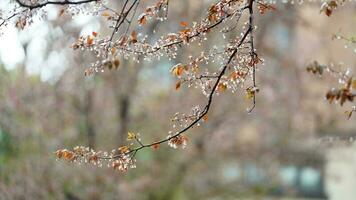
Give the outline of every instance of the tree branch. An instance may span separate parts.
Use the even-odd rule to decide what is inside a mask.
[[[67,0],[59,1],[47,1],[43,3],[33,4],[27,4],[25,3],[21,0],[15,0],[21,7],[28,8],[32,10],[33,9],[41,8],[48,5],[76,5],[89,3],[94,2],[99,2],[102,0],[90,0],[72,1]]]
[[[138,152],[139,150],[157,145],[170,141],[170,140],[179,136],[183,133],[194,127],[209,111],[212,103],[214,94],[223,75],[225,74],[226,70],[236,55],[240,46],[243,44],[249,34],[252,34],[252,30],[253,30],[252,24],[249,24],[248,28],[244,33],[237,45],[233,50],[227,62],[223,67],[216,80],[208,97],[208,101],[203,111],[199,116],[199,117],[192,122],[186,127],[181,130],[175,134],[165,139],[152,143],[144,145],[142,145],[125,153],[109,157],[99,157],[102,159],[111,159],[120,158],[124,156],[129,155],[134,152]]]

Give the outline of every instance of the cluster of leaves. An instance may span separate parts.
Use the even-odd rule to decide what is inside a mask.
[[[327,100],[331,103],[336,102],[334,103],[339,103],[342,107],[347,101],[353,103],[354,100],[356,95],[356,78],[352,76],[349,75],[349,71],[344,72],[336,70],[333,65],[327,66],[329,65],[324,65],[320,64],[316,61],[312,63],[307,67],[307,71],[313,74],[316,74],[320,76],[324,74],[326,72],[330,74],[339,80],[340,85],[341,83],[341,87],[335,88],[330,89],[325,95],[326,99]],[[349,119],[351,117],[353,112],[355,112],[355,107],[352,107],[351,111],[346,111],[346,113]]]
[[[332,15],[334,10],[336,9],[346,1],[344,0],[331,0],[324,2],[321,7],[320,12],[325,14],[325,15],[329,17],[330,16]]]
[[[70,162],[82,163],[86,163],[94,165],[100,167],[102,167],[104,163],[109,167],[110,167],[121,172],[125,172],[131,168],[136,168],[136,161],[134,157],[137,151],[132,151],[133,142],[128,146],[122,146],[116,149],[114,149],[110,152],[104,152],[100,151],[96,152],[88,147],[80,146],[75,147],[73,150],[61,149],[55,152],[57,159],[61,159]],[[141,144],[140,139],[140,135],[130,132],[128,134],[127,140],[134,140]]]
[[[167,18],[168,10],[168,0],[160,0],[153,6],[147,7],[143,13],[138,17],[138,21],[139,25],[146,25],[148,20],[152,18],[157,19],[162,21],[163,20]],[[164,12],[164,16],[162,18],[161,14],[162,16],[161,12]]]
[[[334,88],[327,92],[326,97],[327,100],[331,103],[338,100],[341,106],[347,101],[353,102],[354,98],[356,94],[352,93],[352,89],[356,89],[356,80],[354,80],[350,79],[344,87],[337,89]],[[352,86],[351,88],[351,84],[352,82]]]
[[[73,150],[64,149],[60,149],[54,152],[57,158],[68,162],[92,164],[94,166],[103,167],[105,163],[107,167],[112,168],[120,172],[127,172],[128,169],[136,168],[136,159],[134,158],[137,152],[141,149],[146,147],[150,147],[154,150],[158,149],[161,142],[162,141],[146,145],[141,142],[140,134],[138,133],[128,132],[127,137],[127,141],[132,141],[129,146],[122,146],[109,152],[101,151],[96,151],[88,147],[80,146],[74,147]],[[183,149],[186,147],[188,141],[188,137],[183,134],[172,137],[170,134],[165,141],[167,141],[169,146],[175,149],[179,147]],[[139,146],[135,148],[135,144]]]
[[[276,9],[277,8],[273,5],[260,2],[258,2],[258,9],[260,14],[264,14],[268,12],[269,11],[275,11]]]

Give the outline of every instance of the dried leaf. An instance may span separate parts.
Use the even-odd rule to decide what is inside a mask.
[[[88,160],[90,164],[91,163],[96,163],[99,159],[98,155],[96,154],[94,154],[90,156]]]
[[[88,36],[87,39],[87,45],[91,46],[92,44],[93,46],[94,38],[92,36]]]
[[[180,63],[172,67],[171,71],[173,75],[174,74],[176,76],[181,76],[183,74],[184,70],[184,66]]]
[[[324,12],[329,18],[331,16],[333,12],[338,6],[337,2],[334,0],[332,0],[328,2],[324,2],[321,7],[320,10],[320,12]]]
[[[115,59],[113,63],[114,63],[115,69],[119,69],[118,68],[120,64],[120,60],[119,59]]]
[[[111,49],[111,54],[114,55],[116,53],[116,49],[117,48],[113,47]]]
[[[63,8],[59,11],[59,15],[60,17],[64,15],[65,11],[65,9]]]
[[[153,144],[152,147],[155,151],[156,150],[159,148],[159,144]]]
[[[181,87],[181,81],[177,81],[179,82],[176,82],[175,87],[176,91],[177,90]]]
[[[139,17],[138,19],[138,23],[141,25],[146,25],[147,21],[147,18],[146,13],[142,13]]]
[[[67,150],[63,150],[63,158],[68,161],[73,161],[74,160],[76,156],[74,152]]]
[[[57,158],[59,159],[62,158],[63,154],[63,150],[57,150],[55,153]]]
[[[202,118],[202,119],[204,122],[208,121],[208,115],[206,113]]]
[[[137,41],[137,35],[136,31],[132,31],[130,37],[130,42],[132,43],[136,43]]]
[[[219,83],[218,86],[218,90],[220,93],[226,91],[227,87],[225,83]]]
[[[232,72],[229,77],[232,81],[236,81],[240,76],[241,75],[237,72]]]
[[[102,16],[105,17],[110,17],[111,16],[109,11],[104,11],[103,13],[102,11]]]
[[[345,113],[347,117],[347,119],[350,119],[353,113],[353,111],[345,111]]]
[[[128,146],[121,146],[123,147],[119,147],[118,150],[121,154],[123,154],[129,152],[129,150],[130,150]]]

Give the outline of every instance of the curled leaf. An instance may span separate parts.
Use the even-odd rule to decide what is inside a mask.
[[[147,22],[147,18],[146,13],[143,13],[139,16],[138,21],[139,25],[145,25]]]
[[[171,71],[173,75],[174,74],[176,76],[180,76],[182,75],[184,70],[184,66],[180,63],[172,67]]]

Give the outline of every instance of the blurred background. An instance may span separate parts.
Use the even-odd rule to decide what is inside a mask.
[[[119,173],[110,168],[99,168],[56,161],[53,152],[60,148],[71,148],[78,145],[90,146],[99,150],[110,150],[125,144],[128,131],[139,132],[146,143],[164,138],[171,127],[170,119],[176,111],[188,113],[193,106],[205,103],[205,98],[198,89],[182,87],[178,92],[174,89],[175,81],[169,70],[174,64],[184,61],[188,55],[195,54],[219,44],[220,35],[212,33],[204,47],[194,46],[181,49],[178,59],[147,62],[138,64],[124,59],[117,71],[109,71],[84,78],[84,71],[95,58],[92,54],[73,50],[68,47],[81,35],[87,35],[94,31],[106,36],[110,32],[102,17],[83,14],[72,18],[66,15],[58,17],[58,8],[49,6],[47,20],[40,19],[22,32],[8,25],[0,37],[0,199],[65,199],[69,200],[114,199],[266,199],[317,199],[356,200],[356,149],[352,138],[356,136],[355,116],[348,120],[343,112],[352,108],[350,103],[342,107],[326,102],[323,96],[330,87],[337,85],[337,81],[328,77],[319,77],[308,74],[305,69],[310,62],[317,60],[321,63],[341,63],[355,72],[356,59],[354,47],[332,39],[332,35],[339,32],[346,36],[356,35],[356,6],[351,3],[339,9],[329,18],[319,12],[320,2],[299,4],[276,4],[277,10],[263,15],[256,14],[256,40],[258,54],[265,59],[265,64],[259,66],[258,77],[259,91],[256,108],[250,115],[245,111],[251,104],[244,96],[244,90],[236,94],[226,93],[215,98],[208,122],[189,131],[189,142],[186,150],[175,150],[163,144],[156,152],[148,148],[137,155],[137,169],[131,170],[126,174]],[[148,32],[158,31],[149,40],[155,41],[162,33],[178,31],[180,21],[193,21],[201,18],[212,1],[171,0],[169,14],[170,22],[157,23],[153,21],[147,26]],[[141,6],[151,5],[153,1],[146,1]],[[8,2],[3,0],[0,5],[6,7]],[[216,69],[216,64],[208,68]]]

